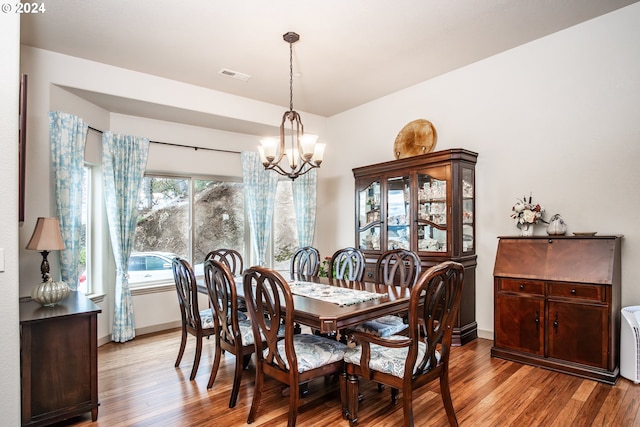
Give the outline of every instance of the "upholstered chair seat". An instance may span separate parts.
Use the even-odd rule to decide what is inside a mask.
[[[407,326],[402,317],[395,315],[386,315],[357,325],[354,329],[354,331],[372,334],[381,337],[389,337],[406,330]]]
[[[321,367],[325,365],[337,362],[344,358],[345,351],[347,347],[345,344],[316,335],[306,334],[294,334],[293,339],[294,349],[297,357],[298,367],[298,372],[300,373]],[[285,356],[285,341],[283,340],[277,343],[278,352],[283,359],[285,369],[289,368],[288,360]],[[265,350],[265,358],[269,351]]]

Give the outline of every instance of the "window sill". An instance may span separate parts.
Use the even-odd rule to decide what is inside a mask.
[[[91,301],[97,304],[103,302],[106,294],[90,294],[86,295]]]
[[[151,284],[147,285],[137,286],[131,289],[131,295],[134,296],[150,294],[166,292],[175,291],[175,285],[172,281],[171,283]]]

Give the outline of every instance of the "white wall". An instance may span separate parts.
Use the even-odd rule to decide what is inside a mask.
[[[2,63],[0,67],[0,153],[0,201],[0,251],[0,264],[5,265],[0,270],[0,289],[2,293],[0,300],[0,322],[3,326],[3,332],[0,341],[0,379],[0,412],[3,425],[12,426],[20,425],[21,416],[20,405],[20,360],[18,290],[19,273],[18,268],[18,152],[17,148],[18,134],[19,53],[19,39],[20,19],[18,14],[4,13],[0,15],[0,52],[2,52]]]
[[[547,209],[547,217],[560,212],[570,231],[596,231],[600,234],[624,234],[622,249],[622,306],[640,304],[640,286],[636,286],[635,263],[640,257],[640,230],[638,226],[640,175],[640,129],[637,124],[640,114],[640,3],[503,53],[330,118],[328,124],[332,144],[323,167],[319,206],[318,246],[322,253],[354,243],[354,188],[351,168],[393,159],[392,148],[397,133],[407,123],[420,117],[433,121],[438,133],[436,150],[461,147],[480,153],[476,170],[477,194],[477,243],[478,259],[476,296],[478,328],[491,338],[493,329],[493,269],[498,235],[514,235],[518,232],[509,216],[515,198],[532,193],[534,199]],[[546,234],[541,225],[534,234]],[[326,230],[336,230],[332,236]]]

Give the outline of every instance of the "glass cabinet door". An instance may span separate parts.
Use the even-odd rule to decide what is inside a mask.
[[[474,251],[474,243],[475,230],[474,215],[474,173],[473,169],[467,168],[463,168],[462,171],[462,227],[462,248],[463,252]]]
[[[418,173],[417,178],[418,199],[417,208],[417,241],[418,251],[435,252],[447,252],[448,244],[447,238],[448,220],[447,184],[446,175],[446,169],[442,168],[429,173]]]
[[[410,185],[409,176],[388,178],[387,183],[387,246],[386,250],[397,249],[411,249],[410,240],[410,213],[409,209],[410,203]]]
[[[358,235],[358,242],[360,250],[380,250],[380,245],[381,217],[380,208],[381,193],[379,181],[374,181],[358,192]]]

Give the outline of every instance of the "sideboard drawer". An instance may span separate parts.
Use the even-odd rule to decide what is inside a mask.
[[[501,278],[500,283],[499,291],[508,292],[515,292],[539,295],[544,295],[544,282],[540,281],[536,281],[519,279],[507,279]]]
[[[604,301],[604,297],[605,293],[603,287],[600,285],[594,285],[580,284],[551,282],[553,283],[549,283],[549,297],[575,298],[577,299],[599,301]]]

